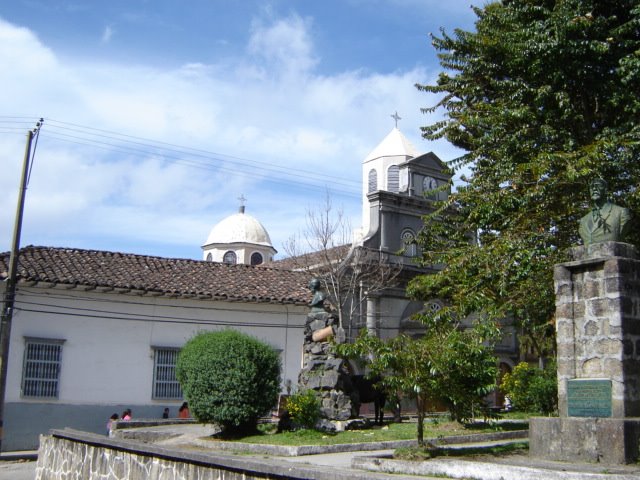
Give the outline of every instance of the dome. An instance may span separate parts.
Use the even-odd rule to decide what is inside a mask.
[[[232,215],[224,219],[214,226],[210,232],[205,245],[243,243],[273,247],[268,233],[261,223],[255,218],[241,210],[240,212]]]

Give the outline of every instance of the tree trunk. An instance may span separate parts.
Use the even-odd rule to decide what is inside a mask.
[[[417,440],[420,447],[424,446],[424,423],[425,407],[425,403],[422,397],[419,393],[416,398],[417,414],[418,418],[417,433]]]

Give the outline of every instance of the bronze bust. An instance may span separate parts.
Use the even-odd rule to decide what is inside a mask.
[[[326,311],[325,308],[324,303],[326,295],[321,289],[321,281],[317,278],[312,278],[309,283],[309,289],[313,292],[313,297],[310,304],[311,308],[311,312],[322,312]]]
[[[614,204],[608,201],[607,196],[607,184],[602,178],[597,178],[592,180],[589,186],[590,197],[593,203],[593,206],[590,212],[580,219],[579,232],[585,246],[600,242],[611,241],[623,241],[628,228],[631,215],[628,209]]]

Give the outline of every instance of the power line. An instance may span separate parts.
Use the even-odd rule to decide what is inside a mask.
[[[196,168],[211,171],[228,172],[238,175],[266,180],[271,183],[289,186],[292,184],[302,184],[319,191],[323,191],[327,189],[326,184],[311,183],[315,180],[320,181],[309,176],[309,178],[291,173],[279,172],[275,172],[284,174],[288,177],[298,177],[305,181],[301,182],[294,179],[289,180],[284,178],[270,177],[267,173],[262,173],[254,168],[244,170],[240,170],[236,167],[229,167],[182,157],[161,152],[155,155],[161,155],[163,159],[174,159],[171,163],[184,165],[192,168]],[[136,154],[153,155],[154,153],[145,150],[111,144],[104,142],[99,142],[87,140],[83,138],[65,134],[47,132],[45,138],[53,138],[70,143],[74,143],[80,145],[85,145],[105,150],[121,152],[127,154]],[[344,196],[349,196],[353,198],[359,198],[360,195],[353,190],[342,188],[336,188],[332,186],[331,190],[339,193]],[[267,170],[274,170],[267,168]]]
[[[347,179],[341,177],[324,174],[320,172],[301,169],[293,167],[285,167],[258,161],[211,151],[140,137],[130,135],[106,130],[98,129],[52,119],[48,119],[54,128],[58,124],[72,127],[66,127],[70,130],[73,130],[81,132],[86,131],[91,135],[113,139],[147,147],[160,148],[167,151],[173,151],[181,153],[189,153],[195,156],[199,156],[210,159],[222,159],[219,157],[224,157],[235,162],[247,163],[275,170],[299,172],[303,176],[311,178],[320,178],[336,182],[348,184],[360,185],[360,182]]]
[[[204,305],[200,306],[190,305],[177,305],[170,302],[145,302],[142,296],[139,301],[128,300],[121,298],[87,298],[77,295],[59,293],[53,294],[46,292],[26,291],[21,288],[20,293],[21,297],[38,299],[83,301],[100,303],[110,305],[127,305],[143,307],[157,307],[171,309],[177,309],[191,311],[201,311],[209,313],[214,312],[242,313],[255,314],[257,309],[241,308],[226,308],[218,306],[225,301],[215,301],[219,304],[214,308]],[[20,303],[26,305],[37,307],[57,308],[75,311],[86,311],[92,314],[99,314],[112,315],[117,313],[122,315],[122,312],[115,312],[111,310],[96,308],[89,308],[62,306],[52,303],[43,303],[36,301],[21,300]],[[260,310],[260,315],[282,315],[283,311],[274,311]],[[398,315],[386,315],[381,312],[376,317],[380,319],[398,319]],[[147,317],[152,319],[159,318],[175,318],[152,315],[141,315],[135,314],[139,317]],[[382,327],[383,329],[394,330],[394,327]],[[198,322],[198,319],[187,317],[187,318]],[[286,311],[287,316],[295,313]],[[47,313],[58,313],[52,310]],[[237,322],[232,322],[233,325],[237,325]],[[284,305],[286,309],[290,306]],[[200,321],[206,322],[209,320],[202,320]],[[289,307],[297,307],[293,305]]]
[[[180,145],[81,125],[54,119],[47,119],[47,128],[43,133],[45,137],[63,142],[89,146],[96,148],[128,154],[161,156],[165,160],[190,167],[214,171],[232,172],[237,175],[263,179],[271,183],[290,185],[305,185],[312,188],[325,190],[329,188],[343,195],[359,199],[361,183],[342,177],[330,175],[317,171],[312,171],[291,167],[276,165],[265,162]],[[0,116],[0,130],[6,122],[18,123],[15,119],[28,117],[18,117]]]
[[[105,312],[97,311],[93,313],[68,311],[58,311],[30,308],[18,307],[14,308],[16,312],[27,312],[41,314],[65,316],[66,317],[74,317],[91,318],[109,320],[117,320],[141,322],[158,323],[192,324],[221,326],[279,328],[287,328],[304,329],[305,325],[298,325],[290,323],[270,323],[248,322],[238,322],[219,320],[200,319],[184,317],[179,318],[159,316],[129,315],[118,314],[115,312]]]
[[[27,292],[23,289],[20,289],[20,295],[29,298],[45,298],[55,300],[64,300],[83,301],[103,303],[117,305],[134,305],[144,307],[151,307],[174,308],[209,312],[212,310],[210,306],[203,306],[177,305],[166,302],[161,303],[140,301],[131,301],[119,298],[118,300],[106,298],[83,298],[77,295],[52,294],[46,293]],[[228,308],[215,308],[215,310],[234,313],[255,313],[256,309]],[[260,315],[281,315],[283,312],[272,312],[261,310]],[[39,304],[21,300],[22,303],[48,306],[55,307],[55,304]],[[96,309],[95,311],[110,313],[109,311]],[[223,303],[223,301],[211,300],[216,302]]]

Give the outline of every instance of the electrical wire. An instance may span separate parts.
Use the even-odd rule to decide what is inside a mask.
[[[95,313],[82,313],[71,311],[57,311],[20,307],[19,304],[15,308],[15,312],[26,312],[51,315],[58,315],[68,317],[73,317],[90,318],[108,320],[117,320],[141,322],[146,322],[170,324],[189,324],[210,325],[234,327],[288,328],[303,329],[305,325],[300,325],[281,323],[236,322],[232,321],[200,319],[190,318],[179,318],[156,316],[149,318],[142,317],[138,315],[119,315],[114,312],[110,314],[103,313],[99,314]]]
[[[231,172],[237,175],[265,180],[270,183],[310,187],[317,190],[330,190],[335,193],[354,198],[360,198],[361,182],[327,174],[317,171],[312,171],[286,166],[276,165],[269,163],[150,139],[107,130],[99,129],[54,119],[46,118],[47,125],[43,132],[44,138],[126,154],[145,156],[158,156],[169,163],[180,164],[189,167],[214,171]],[[21,124],[27,123],[15,120],[29,117],[0,116],[0,131],[7,128],[4,123]]]
[[[109,318],[116,314],[124,315],[120,312],[98,308],[86,308],[66,306],[61,306],[57,304],[37,301],[41,299],[94,302],[110,305],[124,305],[173,309],[192,311],[201,311],[209,313],[216,311],[232,313],[242,313],[255,314],[257,309],[241,308],[225,308],[218,305],[214,309],[209,306],[179,305],[168,302],[145,302],[142,296],[139,301],[121,299],[99,298],[84,298],[78,295],[58,293],[54,294],[37,292],[33,290],[27,291],[20,289],[20,298],[17,303],[27,306],[54,309],[58,308],[73,311],[84,311],[89,312],[88,316],[100,318]],[[174,317],[168,317],[153,315],[140,315],[136,314],[137,320],[144,321],[144,316],[153,320],[157,318],[174,319]],[[378,313],[377,318],[382,320],[387,319],[398,319],[398,315],[387,315],[383,313]],[[273,311],[261,310],[259,315],[282,315],[282,311]],[[185,317],[190,321],[206,323],[210,320],[204,320],[191,317]],[[40,313],[63,314],[56,310],[44,310]],[[202,302],[213,301],[219,304],[226,303],[222,300],[202,300]],[[254,325],[232,322],[231,325],[250,326]],[[396,330],[398,327],[380,327],[384,330]],[[284,305],[289,308],[302,306]],[[15,307],[23,310],[32,311],[24,308]],[[74,316],[82,316],[77,312]],[[29,302],[29,298],[35,299]],[[284,324],[279,324],[281,328]],[[103,314],[103,317],[97,314]]]

